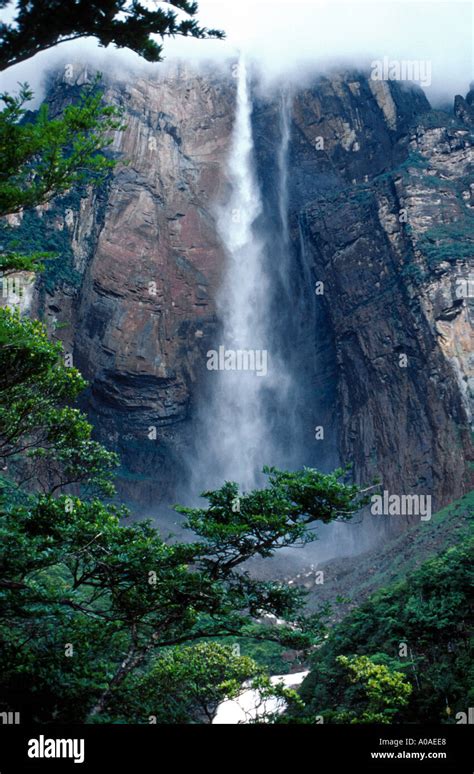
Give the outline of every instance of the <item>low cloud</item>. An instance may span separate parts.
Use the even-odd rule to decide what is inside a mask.
[[[227,34],[226,41],[182,39],[164,40],[164,52],[168,62],[181,57],[194,64],[209,60],[224,66],[242,50],[260,66],[264,80],[270,84],[284,80],[298,80],[333,67],[349,66],[369,70],[372,60],[410,61],[429,62],[432,75],[430,85],[423,84],[428,98],[435,104],[451,99],[455,93],[466,93],[472,78],[472,4],[466,0],[442,2],[410,0],[375,0],[371,2],[342,2],[335,0],[243,0],[233,3],[216,0],[200,0],[198,21],[205,26],[223,29]],[[131,51],[101,49],[92,38],[61,45],[9,70],[2,75],[2,90],[13,90],[19,81],[28,81],[40,96],[45,73],[52,67],[71,61],[85,60],[98,69],[123,73],[130,69],[155,74],[163,65],[147,64]]]

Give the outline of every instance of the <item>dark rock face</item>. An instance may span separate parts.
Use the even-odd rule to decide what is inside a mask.
[[[453,492],[462,492],[468,475],[467,461],[472,455],[469,426],[472,408],[472,294],[459,292],[466,284],[474,251],[472,201],[472,143],[468,130],[458,122],[432,112],[421,91],[404,89],[396,83],[373,82],[355,74],[321,80],[312,88],[294,96],[290,168],[290,219],[294,244],[303,231],[306,259],[315,282],[324,282],[324,292],[318,296],[321,322],[314,332],[315,339],[329,352],[333,347],[337,378],[336,394],[338,447],[341,460],[354,460],[358,481],[369,481],[378,474],[388,491],[433,492],[435,508],[452,499]],[[265,149],[265,126],[271,123],[272,105],[263,105],[257,122]]]
[[[291,244],[289,291],[299,295],[277,323],[284,327],[298,306],[297,346],[305,385],[298,397],[310,435],[315,424],[327,425],[326,445],[311,453],[308,465],[329,459],[352,460],[359,482],[379,475],[385,488],[395,492],[433,493],[435,508],[461,495],[467,486],[467,467],[472,451],[468,424],[472,415],[470,372],[472,296],[464,292],[472,258],[472,151],[468,123],[471,119],[472,99],[456,98],[456,116],[433,112],[422,93],[393,82],[373,82],[355,72],[318,79],[311,88],[293,93],[288,154],[288,226]],[[125,108],[126,131],[115,138],[113,151],[129,161],[118,166],[106,187],[70,201],[53,203],[40,214],[59,233],[69,233],[74,281],[66,277],[47,288],[39,281],[33,304],[51,324],[68,323],[58,334],[91,385],[85,400],[100,439],[123,456],[119,493],[139,511],[175,500],[187,475],[184,452],[191,440],[196,401],[203,389],[201,374],[206,351],[215,345],[218,326],[214,302],[224,262],[224,252],[216,233],[214,203],[225,194],[225,163],[232,128],[235,84],[216,75],[191,73],[182,66],[156,80],[135,77],[107,83],[106,97]],[[279,99],[256,97],[253,115],[257,169],[265,205],[261,228],[268,228],[277,209],[274,180],[276,146],[280,140]],[[56,79],[52,92],[58,105],[84,77],[83,67],[71,76]],[[314,295],[315,282],[324,282],[322,295]]]
[[[196,359],[201,360],[208,333],[216,325],[213,301],[223,262],[222,250],[215,232],[212,207],[220,186],[232,121],[232,92],[215,78],[196,76],[180,66],[172,75],[153,82],[142,79],[108,82],[105,98],[124,107],[126,130],[115,137],[113,152],[128,162],[117,167],[105,190],[80,200],[79,206],[70,214],[69,226],[74,254],[74,268],[82,275],[78,287],[66,289],[72,304],[64,305],[64,282],[44,299],[45,318],[68,323],[67,332],[61,331],[67,349],[91,385],[85,404],[96,427],[98,439],[119,452],[123,463],[119,483],[120,495],[140,510],[172,500],[183,474],[183,456]],[[83,79],[83,70],[78,68],[69,84],[61,77],[52,85],[56,103],[68,98],[78,79]]]
[[[470,126],[474,126],[474,89],[472,83],[470,90],[465,99],[460,95],[456,95],[454,103],[454,112],[457,118],[464,123]]]

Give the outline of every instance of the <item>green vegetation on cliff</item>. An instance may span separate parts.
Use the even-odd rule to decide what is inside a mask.
[[[315,651],[311,670],[300,691],[306,706],[293,720],[303,722],[358,722],[456,723],[456,714],[466,712],[473,702],[472,645],[472,552],[474,541],[473,536],[426,561],[403,580],[381,589],[334,627],[323,646]]]

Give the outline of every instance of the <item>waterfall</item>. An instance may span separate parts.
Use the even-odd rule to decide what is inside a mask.
[[[288,203],[288,152],[290,140],[290,123],[291,101],[289,93],[286,89],[280,96],[280,135],[281,137],[277,157],[278,161],[279,183],[278,195],[279,213],[281,224],[283,240],[285,247],[289,247]]]
[[[277,119],[273,162],[265,167],[263,178],[257,176],[250,85],[245,61],[241,57],[236,71],[237,79],[235,115],[226,172],[228,196],[216,209],[216,226],[225,254],[225,269],[216,300],[216,307],[220,328],[208,352],[203,390],[197,409],[193,443],[190,453],[190,485],[194,493],[220,486],[227,480],[237,481],[245,491],[265,484],[261,472],[264,464],[290,469],[311,464],[314,449],[311,407],[314,401],[314,347],[311,322],[313,311],[304,283],[308,279],[297,264],[297,251],[292,244],[289,220],[289,151],[291,135],[291,97],[289,91],[283,91],[275,104]]]
[[[226,481],[237,481],[244,492],[266,484],[261,472],[264,464],[287,469],[316,465],[324,469],[332,464],[333,448],[330,417],[334,393],[329,394],[324,375],[328,370],[324,322],[315,299],[302,219],[298,218],[299,239],[292,240],[289,216],[289,152],[291,136],[291,100],[289,92],[283,91],[275,105],[277,117],[273,161],[264,168],[259,183],[256,170],[257,155],[252,128],[252,102],[245,60],[238,63],[235,115],[226,172],[228,192],[225,202],[216,208],[217,229],[225,254],[225,271],[216,300],[219,329],[206,355],[205,386],[198,405],[192,446],[189,451],[190,469],[190,495],[194,503],[199,492],[221,486]],[[290,549],[280,552],[278,561],[289,567],[332,552],[332,530],[328,527],[318,548]],[[314,439],[315,424],[324,424],[327,439],[322,447]]]
[[[259,113],[254,116],[249,77],[244,59],[238,62],[234,121],[225,173],[227,184],[225,201],[215,207],[216,228],[225,254],[224,272],[216,298],[217,323],[202,350],[203,372],[193,418],[192,435],[186,454],[189,473],[185,497],[187,504],[202,505],[199,493],[222,486],[225,481],[236,481],[243,492],[266,485],[263,465],[295,470],[306,465],[329,471],[339,464],[334,414],[337,397],[334,351],[324,302],[315,296],[311,257],[304,212],[296,218],[289,205],[292,200],[290,169],[292,99],[290,90],[284,90],[263,108],[273,111],[275,132],[269,136],[262,136]],[[353,552],[352,537],[358,525],[319,525],[317,542],[308,546],[281,550],[272,561],[287,573],[303,564]],[[324,427],[324,441],[315,440],[315,427]],[[268,155],[269,139],[273,146],[273,155]]]
[[[206,485],[220,485],[225,480],[236,480],[246,490],[260,483],[262,465],[275,463],[274,442],[268,420],[268,408],[287,382],[287,375],[276,350],[271,349],[270,312],[271,286],[265,264],[265,242],[255,231],[255,222],[262,212],[262,201],[255,173],[252,109],[246,63],[241,57],[237,72],[236,112],[227,172],[231,193],[226,203],[217,209],[217,229],[226,253],[226,271],[217,299],[217,312],[222,325],[220,347],[207,353],[210,385],[210,401],[205,410],[205,431],[201,443],[198,466],[205,462]]]

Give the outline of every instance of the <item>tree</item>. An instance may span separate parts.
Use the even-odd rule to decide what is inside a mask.
[[[150,3],[136,0],[99,0],[95,2],[88,0],[16,0],[16,15],[12,24],[0,23],[0,70],[10,67],[60,43],[92,36],[96,38],[101,46],[113,44],[119,48],[130,48],[148,61],[159,62],[162,58],[162,47],[152,36],[164,37],[187,36],[197,38],[224,38],[222,31],[200,27],[195,17],[198,11],[197,3],[186,0],[172,0],[165,9],[154,2],[155,8],[150,9]],[[0,8],[8,5],[9,0],[0,0]],[[185,12],[186,18],[179,19],[177,11]]]
[[[229,635],[276,641],[292,648],[306,649],[319,639],[323,630],[319,616],[304,617],[300,611],[303,595],[283,584],[257,581],[244,573],[214,572],[208,546],[188,543],[165,544],[150,523],[120,524],[126,513],[95,500],[41,495],[21,505],[1,504],[1,592],[3,653],[1,695],[6,699],[15,686],[18,704],[29,706],[35,693],[35,711],[44,713],[39,720],[96,718],[107,715],[110,703],[124,704],[120,697],[136,672],[147,671],[150,659],[163,649]],[[288,621],[284,626],[268,627],[259,622],[266,612]],[[74,645],[75,657],[69,660],[63,655],[66,642]],[[55,692],[53,683],[60,672],[61,688]],[[92,633],[100,633],[96,640]]]
[[[338,718],[338,722],[365,723],[390,723],[395,715],[408,703],[412,689],[412,685],[404,679],[404,675],[400,672],[392,670],[383,664],[376,664],[366,656],[351,657],[339,656],[337,660],[349,673],[349,679],[351,683],[360,686],[367,699],[367,703],[361,715],[356,715],[352,712],[342,712]]]
[[[0,475],[0,491],[9,492],[9,496],[20,496],[22,487],[27,492],[33,483],[35,489],[52,494],[56,491],[80,483],[96,493],[111,495],[114,491],[111,479],[119,458],[91,439],[92,427],[81,412],[67,405],[75,400],[86,384],[76,368],[65,366],[61,345],[49,342],[44,326],[40,322],[27,319],[21,320],[19,314],[7,308],[0,309],[0,467],[4,472],[11,469],[10,476]]]
[[[235,699],[242,690],[242,684],[247,681],[256,682],[256,677],[263,677],[263,671],[251,658],[233,653],[232,647],[215,642],[203,642],[192,646],[180,646],[168,649],[154,659],[146,673],[134,677],[110,709],[114,715],[134,722],[173,723],[212,723],[220,703],[227,699]]]
[[[103,104],[97,78],[92,85],[83,91],[78,103],[67,106],[60,117],[50,118],[47,105],[43,104],[34,120],[27,114],[25,106],[33,95],[26,85],[21,86],[19,94],[15,96],[4,93],[0,95],[5,107],[0,113],[0,217],[13,214],[44,204],[54,197],[80,184],[92,184],[97,185],[103,181],[115,164],[114,160],[105,156],[104,152],[112,142],[112,132],[123,129],[120,111],[113,106]],[[38,252],[27,255],[9,250],[0,255],[0,268],[5,274],[22,270],[33,271],[41,269],[43,260],[53,257],[50,253]]]
[[[379,590],[332,629],[322,647],[315,652],[310,673],[302,685],[301,695],[307,707],[295,719],[310,722],[317,716],[322,716],[325,722],[368,722],[368,712],[373,722],[426,723],[453,722],[457,712],[464,711],[473,698],[471,621],[472,617],[472,560],[473,538],[465,533],[460,544],[426,561],[403,580]],[[413,685],[410,693],[402,689],[408,701],[400,702],[391,690],[398,687],[390,681],[397,673],[403,675],[403,682]],[[348,670],[356,679],[348,680]],[[386,699],[393,698],[384,706],[384,690]],[[382,715],[375,720],[373,714]]]
[[[208,508],[194,508],[178,507],[177,511],[186,515],[188,527],[206,540],[202,545],[209,547],[210,559],[206,559],[205,550],[201,561],[209,566],[216,577],[229,572],[252,556],[259,555],[264,558],[270,556],[277,547],[281,548],[298,544],[303,545],[315,539],[308,526],[317,520],[327,524],[335,519],[348,520],[367,500],[359,497],[360,487],[342,481],[348,470],[338,468],[331,474],[325,474],[313,469],[305,468],[297,473],[285,472],[266,466],[263,472],[269,476],[269,487],[241,494],[236,483],[226,482],[220,489],[202,493],[210,502]]]
[[[42,325],[4,309],[0,315],[0,421],[0,440],[8,467],[0,480],[0,576],[1,636],[3,651],[0,695],[24,709],[34,704],[37,719],[51,721],[58,717],[64,720],[104,719],[137,675],[146,675],[155,657],[167,649],[228,636],[278,642],[288,647],[305,651],[323,636],[322,613],[306,617],[301,611],[303,593],[283,583],[255,580],[241,566],[250,556],[270,556],[281,546],[295,545],[315,537],[307,531],[314,522],[349,517],[358,507],[358,487],[340,482],[341,470],[329,476],[310,469],[291,473],[268,468],[268,487],[243,494],[233,482],[205,494],[210,503],[206,509],[179,508],[196,537],[194,542],[166,544],[149,521],[123,525],[126,510],[100,501],[95,491],[106,488],[115,457],[90,439],[91,428],[81,413],[62,403],[73,400],[84,383],[78,372],[65,365],[59,344],[49,343]],[[261,619],[266,612],[286,621],[281,626],[266,627]],[[26,474],[34,463],[36,471],[34,482]],[[240,499],[240,511],[235,511],[235,496]],[[72,646],[73,656],[66,653],[66,645]]]
[[[306,649],[322,636],[321,617],[301,615],[302,593],[277,582],[263,582],[221,566],[219,556],[213,556],[208,542],[165,544],[150,523],[119,524],[126,514],[95,499],[87,502],[71,496],[52,497],[43,495],[19,506],[3,504],[1,520],[1,574],[3,634],[7,656],[2,665],[3,696],[8,696],[10,681],[28,686],[24,704],[31,704],[30,690],[34,690],[46,719],[58,716],[79,720],[107,715],[109,704],[121,696],[136,671],[147,670],[150,659],[162,649],[223,636],[277,641],[291,648]],[[87,686],[87,698],[81,705],[75,692],[78,679],[84,692],[83,668],[96,673]],[[56,644],[76,643],[77,658],[68,662]],[[260,622],[266,612],[288,622],[271,628]],[[100,629],[101,637],[89,640],[85,653],[78,644],[90,630]],[[62,669],[64,673],[59,693],[51,689],[50,679]],[[265,532],[265,514],[261,516],[261,530]],[[68,669],[73,670],[74,680],[68,681]],[[268,539],[261,538],[268,552]],[[23,642],[23,649],[18,651],[17,642]],[[53,697],[49,706],[44,695]]]

